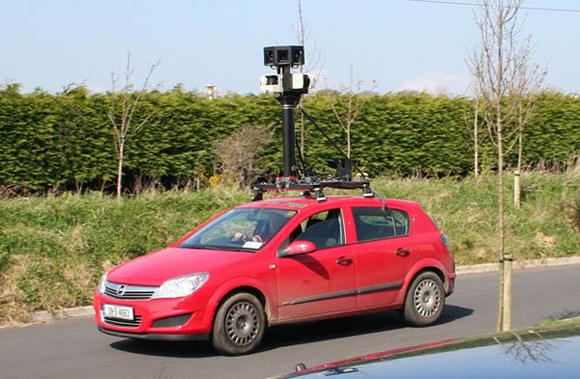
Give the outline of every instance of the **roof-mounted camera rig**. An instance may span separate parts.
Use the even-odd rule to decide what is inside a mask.
[[[300,98],[314,86],[314,81],[311,75],[303,73],[292,73],[292,69],[304,65],[304,46],[273,46],[264,48],[264,65],[276,70],[277,74],[261,76],[260,87],[263,92],[276,94],[276,98],[280,102],[282,113],[283,152],[284,165],[283,176],[279,177],[275,183],[258,183],[255,188],[254,201],[262,199],[264,191],[270,191],[291,190],[302,191],[304,195],[310,195],[311,191],[315,192],[317,200],[322,201],[326,199],[322,188],[357,189],[362,189],[364,197],[373,197],[376,191],[371,190],[368,178],[330,138],[308,113],[302,108],[298,108],[305,116],[324,136],[342,156],[337,162],[337,167],[335,176],[316,173],[305,168],[304,158],[299,155],[302,164],[300,168],[296,162],[296,155],[295,114]],[[359,172],[360,176],[353,180],[352,175],[352,166]]]

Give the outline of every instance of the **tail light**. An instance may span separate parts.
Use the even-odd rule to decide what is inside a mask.
[[[440,238],[442,242],[445,246],[450,253],[451,251],[449,241],[449,239],[446,234],[442,234]]]

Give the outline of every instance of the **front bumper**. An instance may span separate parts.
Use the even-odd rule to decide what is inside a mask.
[[[99,325],[98,330],[103,333],[114,336],[119,337],[137,339],[145,340],[168,341],[205,341],[209,340],[209,334],[171,334],[149,333],[141,333],[127,332],[116,330],[106,328]]]
[[[112,298],[97,292],[94,299],[95,321],[102,332],[107,334],[124,337],[153,340],[157,339],[172,340],[205,340],[211,331],[212,318],[206,308],[207,301],[191,296],[182,298],[145,300],[122,300]],[[133,311],[133,319],[118,319],[105,317],[103,310],[104,304],[131,307]]]

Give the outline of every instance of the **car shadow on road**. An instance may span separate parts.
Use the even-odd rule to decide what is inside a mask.
[[[396,311],[388,311],[358,316],[320,321],[306,324],[283,326],[276,327],[269,329],[259,350],[262,351],[273,349],[283,346],[295,345],[317,341],[335,339],[368,334],[406,328],[409,327],[405,322],[400,312]],[[445,324],[461,318],[467,317],[474,313],[472,309],[451,305],[446,305],[444,311],[439,320],[435,325]]]
[[[272,327],[266,333],[258,352],[266,351],[285,346],[298,345],[318,341],[329,340],[353,336],[357,336],[398,329],[407,328],[408,326],[403,319],[401,313],[396,311],[388,311],[352,317],[325,320],[302,324]],[[110,346],[114,349],[133,354],[180,358],[198,358],[211,357],[216,355],[209,342],[177,342],[147,341],[127,339],[112,342]],[[436,325],[445,324],[469,316],[473,313],[472,309],[447,304],[444,311]]]
[[[463,318],[467,317],[473,314],[475,310],[468,308],[466,308],[454,305],[446,304],[444,311],[437,323],[438,324],[444,324]]]
[[[178,358],[200,358],[217,356],[208,341],[190,342],[176,342],[154,341],[150,341],[127,339],[123,339],[109,344],[114,349],[128,353],[143,355]]]

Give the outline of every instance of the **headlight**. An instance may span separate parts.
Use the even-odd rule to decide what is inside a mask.
[[[203,285],[207,280],[210,274],[206,273],[189,275],[171,279],[162,284],[155,292],[151,299],[172,298],[183,297],[191,294]]]
[[[98,288],[98,292],[100,292],[102,294],[106,293],[105,292],[107,276],[108,272],[106,272],[102,277],[99,283]]]

